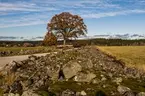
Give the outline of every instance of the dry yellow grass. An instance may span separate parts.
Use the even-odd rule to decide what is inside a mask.
[[[125,62],[126,65],[130,67],[135,67],[140,69],[144,69],[145,71],[145,46],[98,46],[98,48],[104,52],[105,52],[116,57],[118,59],[120,59]]]
[[[10,85],[13,84],[13,83],[16,79],[17,78],[15,74],[13,73],[9,73],[5,78],[5,80],[6,84]]]

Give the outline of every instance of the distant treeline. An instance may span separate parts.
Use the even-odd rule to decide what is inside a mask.
[[[134,40],[130,40],[114,39],[90,39],[88,40],[73,40],[67,41],[67,44],[71,44],[77,47],[77,46],[80,47],[78,46],[93,45],[108,46],[141,46],[145,45],[145,39]],[[22,47],[23,46],[27,47],[28,45],[28,47],[31,46],[31,47],[36,46],[41,46],[43,45],[43,41],[0,41],[0,47],[4,47],[8,46],[6,47],[13,46],[18,46]],[[62,45],[63,43],[62,41],[58,41],[57,45]]]

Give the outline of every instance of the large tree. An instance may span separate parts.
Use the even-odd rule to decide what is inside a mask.
[[[50,32],[53,32],[57,37],[61,37],[62,38],[64,42],[63,43],[65,46],[66,41],[73,37],[74,38],[76,38],[81,35],[85,35],[87,32],[87,27],[84,23],[83,19],[79,16],[77,15],[73,15],[68,12],[64,12],[60,14],[58,14],[56,15],[52,17],[52,18],[48,24],[47,26],[47,30]]]

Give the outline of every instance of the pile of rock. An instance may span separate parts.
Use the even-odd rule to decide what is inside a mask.
[[[4,56],[8,56],[14,53],[11,51],[1,51],[0,53],[0,57]]]
[[[85,47],[87,48],[73,49],[72,49],[68,51],[62,51],[50,53],[48,55],[40,57],[32,56],[31,56],[26,60],[19,62],[13,62],[5,67],[2,72],[1,71],[3,77],[3,81],[0,85],[6,95],[7,93],[14,94],[9,96],[20,96],[18,95],[27,96],[39,96],[40,94],[39,90],[40,91],[45,90],[48,94],[52,94],[52,93],[59,96],[92,96],[92,94],[106,94],[110,96],[121,96],[119,95],[126,96],[144,96],[143,93],[138,93],[143,90],[144,90],[143,86],[139,86],[143,88],[142,89],[134,90],[130,91],[132,90],[121,85],[122,84],[127,84],[123,81],[131,78],[134,82],[142,83],[144,79],[145,75],[140,71],[136,69],[127,67],[113,58],[104,54],[95,48],[89,47]],[[125,94],[136,94],[134,95],[123,95]],[[6,79],[11,77],[11,81]],[[49,95],[41,95],[43,96],[51,96]],[[98,90],[102,90],[106,93],[104,93],[103,92]],[[99,96],[106,96],[104,95],[96,95]],[[71,84],[68,86],[64,84],[66,84]],[[29,94],[34,94],[32,95],[27,95]],[[109,91],[104,91],[107,90]],[[133,92],[136,91],[138,92]]]

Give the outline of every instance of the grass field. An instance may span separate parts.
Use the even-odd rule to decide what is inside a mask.
[[[48,47],[0,47],[0,51],[9,51],[7,50],[12,51],[16,51],[25,50],[29,50],[40,49],[44,49]]]
[[[118,59],[120,59],[125,62],[126,65],[130,67],[135,67],[140,69],[144,69],[145,71],[145,46],[98,46],[99,49],[106,53],[116,57]]]
[[[24,51],[27,50],[31,50],[29,51],[33,50],[31,51],[36,50],[54,50],[56,48],[54,47],[49,47],[40,46],[36,47],[0,47],[0,52],[3,51],[7,51],[18,52],[22,50]]]
[[[8,56],[21,55],[26,55],[40,53],[45,53],[54,51],[57,49],[54,47],[48,47],[41,46],[37,47],[0,47],[0,52],[7,52],[6,55],[3,56]],[[0,55],[1,57],[1,53]],[[13,53],[10,53],[11,52]]]

